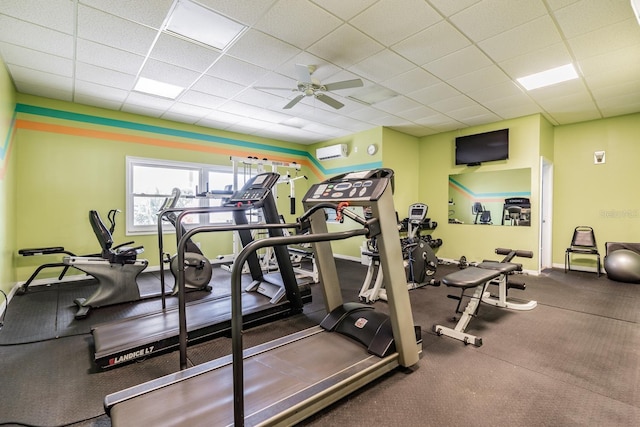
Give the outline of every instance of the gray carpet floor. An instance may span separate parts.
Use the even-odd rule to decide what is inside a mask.
[[[433,324],[455,325],[452,319],[456,302],[446,297],[452,291],[444,286],[419,288],[410,292],[415,323],[423,329],[423,352],[418,369],[412,373],[392,372],[308,419],[301,425],[318,426],[341,425],[362,426],[639,426],[640,419],[640,285],[620,283],[588,273],[551,270],[538,277],[526,276],[527,291],[512,291],[515,296],[539,301],[533,311],[519,312],[482,305],[477,317],[472,320],[466,331],[483,337],[483,347],[466,346],[455,339],[437,336],[430,331]],[[92,322],[150,309],[136,304],[116,308],[113,313],[97,314],[108,308],[97,310],[85,321],[58,321],[67,303],[63,300],[78,290],[64,292],[74,284],[62,284],[35,290],[32,294],[14,298],[9,306],[5,326],[0,333],[0,425],[58,426],[63,425],[106,427],[111,425],[101,406],[106,394],[179,370],[178,354],[173,352],[115,369],[99,372],[93,367],[91,334],[83,331]],[[245,331],[245,346],[255,345],[312,326],[325,315],[319,285],[313,285],[313,303],[305,306],[304,313]],[[190,346],[188,354],[190,364],[195,365],[230,353],[230,340],[224,337]],[[345,299],[355,300],[365,274],[364,267],[354,262],[337,260]],[[34,297],[28,313],[22,312],[21,298]],[[455,270],[457,266],[438,266],[437,278]],[[386,311],[386,302],[375,302],[376,309]]]

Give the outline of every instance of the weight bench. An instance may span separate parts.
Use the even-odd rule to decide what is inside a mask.
[[[472,318],[476,316],[481,302],[500,307],[521,310],[530,310],[537,306],[537,301],[520,302],[507,298],[507,291],[509,287],[524,289],[524,285],[517,284],[510,286],[506,278],[509,274],[522,269],[521,264],[506,262],[498,262],[484,261],[476,266],[457,271],[444,277],[441,282],[447,286],[461,289],[460,296],[449,295],[448,297],[459,301],[455,312],[462,314],[455,327],[451,328],[436,324],[431,329],[438,335],[445,335],[462,341],[466,344],[472,344],[476,346],[482,346],[482,338],[464,332]],[[491,284],[498,284],[499,292],[497,297],[491,295],[486,288]],[[469,301],[463,312],[460,311],[460,306],[464,297],[469,297]],[[473,295],[464,295],[468,289],[473,289]]]

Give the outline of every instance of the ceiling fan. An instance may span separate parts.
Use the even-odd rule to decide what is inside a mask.
[[[293,89],[272,87],[256,87],[256,89],[287,90],[301,92],[282,108],[285,109],[290,109],[307,96],[313,96],[320,101],[336,109],[342,108],[345,105],[324,93],[337,90],[359,87],[363,86],[362,79],[355,79],[323,84],[317,79],[312,77],[313,72],[318,68],[314,65],[306,65],[296,64],[295,68],[298,78],[297,87]]]

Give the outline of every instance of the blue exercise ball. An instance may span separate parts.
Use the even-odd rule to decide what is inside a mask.
[[[604,258],[604,267],[609,278],[616,281],[633,283],[640,282],[640,254],[631,250],[625,249],[622,249],[612,252]]]

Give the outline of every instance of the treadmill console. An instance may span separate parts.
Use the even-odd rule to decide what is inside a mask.
[[[266,197],[270,194],[271,190],[278,180],[281,175],[271,172],[256,175],[246,182],[243,188],[233,193],[226,204],[225,206],[241,204],[255,204],[264,201]]]
[[[316,202],[325,201],[375,201],[379,198],[393,177],[393,171],[389,169],[376,169],[342,174],[331,178],[321,183],[313,185],[304,197],[304,201],[312,201]]]

